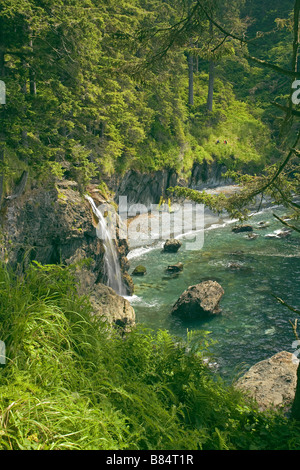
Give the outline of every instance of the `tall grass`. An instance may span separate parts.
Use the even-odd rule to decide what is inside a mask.
[[[35,262],[22,278],[0,265],[0,339],[6,343],[6,365],[0,369],[0,449],[101,449],[105,450],[126,449],[248,449],[300,448],[300,435],[297,426],[278,413],[263,414],[239,392],[225,385],[211,373],[202,356],[207,347],[206,337],[190,334],[186,342],[173,338],[165,331],[153,332],[137,327],[124,338],[118,331],[91,315],[91,308],[88,298],[77,296],[72,269],[59,266],[41,266]]]

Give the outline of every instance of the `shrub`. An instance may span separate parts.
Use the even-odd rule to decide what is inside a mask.
[[[6,343],[7,362],[0,372],[0,449],[100,449],[104,450],[125,449],[250,449],[299,448],[299,428],[278,413],[263,414],[239,392],[214,375],[202,358],[210,352],[207,334],[190,332],[186,340],[171,337],[167,331],[152,332],[139,326],[124,337],[91,314],[89,298],[77,296],[72,267],[44,266],[34,263],[23,277],[19,277],[4,266],[0,265],[0,339]]]

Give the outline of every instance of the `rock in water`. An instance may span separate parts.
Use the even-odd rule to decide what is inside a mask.
[[[193,319],[197,318],[200,319],[209,316],[221,313],[221,310],[219,304],[224,292],[224,291],[220,284],[215,281],[208,280],[193,286],[191,286],[185,291],[183,293],[174,305],[171,312],[173,315],[177,315],[184,319]]]
[[[232,271],[237,271],[245,273],[251,273],[253,270],[253,268],[239,263],[229,263],[226,268]]]
[[[132,275],[138,276],[142,276],[146,274],[146,268],[144,267],[145,266],[140,265],[136,266],[132,273]]]
[[[261,222],[258,222],[256,229],[263,229],[267,228],[270,224],[270,223],[266,221],[267,222],[263,221],[259,221]]]
[[[179,240],[175,239],[169,239],[165,241],[164,248],[163,248],[165,252],[171,252],[173,253],[178,251],[182,244]]]
[[[254,239],[258,238],[259,235],[253,232],[250,232],[249,234],[244,237],[245,238],[250,240],[254,240]]]
[[[245,232],[252,232],[253,230],[252,226],[248,225],[240,225],[242,226],[237,226],[232,228],[232,232],[236,233]]]
[[[284,238],[289,237],[292,232],[293,231],[288,229],[288,228],[285,228],[277,230],[274,232],[279,238]]]
[[[267,234],[266,233],[265,238],[269,238],[278,239],[289,237],[292,232],[293,231],[286,228],[284,228],[282,229],[276,230],[272,233]]]
[[[170,265],[166,268],[166,272],[169,273],[177,273],[181,271],[183,271],[183,264],[180,262],[174,265]]]

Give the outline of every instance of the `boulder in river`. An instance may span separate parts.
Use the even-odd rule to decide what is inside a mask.
[[[292,232],[293,231],[285,227],[283,229],[275,230],[274,234],[275,233],[279,238],[286,238],[290,236]]]
[[[232,232],[236,233],[245,232],[252,232],[253,230],[252,226],[250,225],[239,225],[241,226],[237,226],[232,228]]]
[[[241,263],[238,263],[232,262],[228,264],[226,268],[229,270],[233,271],[237,271],[245,273],[250,273],[253,271],[253,267],[250,267],[245,265]]]
[[[257,223],[256,229],[263,229],[267,228],[270,224],[269,222],[265,221],[261,221]]]
[[[132,275],[138,276],[142,276],[146,274],[146,269],[143,265],[139,265],[135,267],[132,273]]]
[[[284,229],[280,229],[276,230],[272,233],[266,234],[265,237],[266,238],[280,239],[289,237],[291,234],[292,232],[293,231],[287,228],[282,228]]]
[[[172,309],[172,315],[176,315],[186,320],[198,318],[199,319],[209,316],[221,313],[221,309],[219,305],[221,299],[224,293],[224,291],[220,284],[215,281],[208,280],[187,288],[174,305]]]
[[[163,249],[165,252],[169,252],[174,253],[178,251],[182,244],[183,243],[176,239],[167,239],[165,243]]]
[[[174,265],[170,265],[166,268],[166,272],[171,274],[181,272],[183,269],[183,264],[180,262],[178,262],[178,263]]]
[[[253,240],[259,237],[259,235],[253,232],[251,232],[249,233],[247,234],[249,235],[245,235],[245,238],[249,240]]]

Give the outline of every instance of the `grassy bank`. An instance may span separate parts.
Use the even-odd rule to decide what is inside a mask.
[[[223,384],[202,361],[202,355],[207,353],[207,337],[190,334],[186,343],[176,341],[165,331],[154,333],[137,328],[125,338],[92,316],[88,299],[77,296],[72,271],[59,266],[42,267],[34,264],[25,276],[19,277],[0,266],[0,337],[6,346],[6,363],[0,370],[0,449],[190,449],[296,449],[300,447],[300,428],[279,413],[261,413],[237,391]]]

